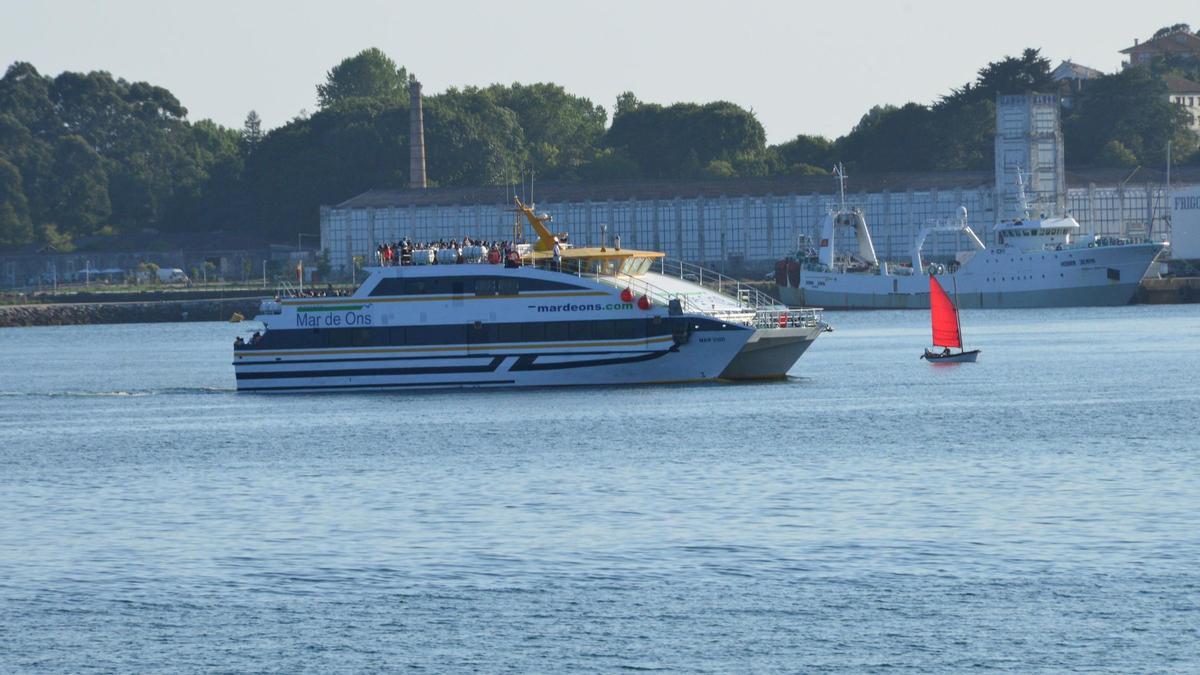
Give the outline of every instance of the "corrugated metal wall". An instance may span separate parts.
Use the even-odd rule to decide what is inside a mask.
[[[537,204],[537,210],[553,215],[552,230],[569,232],[574,245],[599,244],[602,224],[607,224],[609,236],[620,233],[623,246],[664,251],[667,255],[716,266],[735,258],[753,264],[771,262],[794,251],[801,234],[815,237],[817,224],[836,197],[825,194],[794,194],[641,200],[615,200]],[[410,238],[420,241],[469,237],[496,240],[512,239],[514,214],[507,204],[488,205],[408,206],[353,209],[323,207],[321,213],[321,243],[330,252],[333,266],[347,272],[355,255],[364,256],[365,264],[373,264],[375,247],[381,242]],[[847,194],[847,204],[863,209],[879,254],[886,259],[907,259],[917,231],[928,221],[952,217],[960,205],[967,207],[971,226],[986,243],[993,243],[992,226],[997,222],[993,187],[965,189]],[[1067,208],[1088,232],[1169,238],[1165,191],[1161,185],[1072,188],[1067,191]],[[949,255],[968,246],[960,235],[933,235],[925,247],[925,255]]]

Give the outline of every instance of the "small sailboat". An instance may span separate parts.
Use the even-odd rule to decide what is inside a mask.
[[[929,362],[946,363],[975,362],[981,350],[964,350],[962,344],[961,326],[957,307],[941,286],[934,275],[929,275],[930,298],[933,346],[945,348],[940,352],[934,352],[926,349],[921,357]],[[957,348],[959,352],[952,352],[950,348]]]

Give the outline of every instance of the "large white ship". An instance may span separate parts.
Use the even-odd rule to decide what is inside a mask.
[[[538,233],[539,240],[505,265],[489,263],[483,251],[412,251],[403,264],[370,268],[368,278],[348,297],[284,297],[266,303],[259,317],[266,330],[248,342],[235,344],[234,365],[238,391],[280,392],[626,384],[782,378],[825,328],[816,309],[788,309],[756,290],[699,267],[665,259],[662,253],[606,247],[574,248],[564,246],[545,228],[545,219],[518,201],[518,208]],[[448,264],[426,264],[442,257]]]
[[[945,275],[955,285],[960,308],[1014,308],[1123,305],[1130,303],[1143,277],[1168,244],[1080,233],[1080,225],[1073,217],[1029,217],[1022,190],[1022,205],[1027,217],[995,225],[996,245],[987,247],[968,225],[966,208],[961,206],[955,220],[925,225],[914,240],[909,261],[890,263],[879,259],[862,211],[841,206],[824,217],[820,226],[820,241],[816,247],[801,248],[796,255],[776,263],[775,276],[780,297],[787,305],[818,305],[828,308],[929,308],[928,275]],[[930,234],[941,232],[961,233],[973,248],[960,252],[947,264],[924,261],[921,249]],[[854,230],[854,250],[838,250],[838,228]]]

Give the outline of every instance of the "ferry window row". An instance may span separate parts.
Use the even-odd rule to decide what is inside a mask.
[[[469,276],[450,277],[383,278],[370,293],[370,297],[385,296],[416,295],[474,295],[478,296],[515,295],[524,292],[563,290],[581,290],[581,286],[550,280],[529,278]]]
[[[627,339],[634,340],[671,334],[673,322],[686,320],[646,318],[642,319],[575,321],[464,324],[391,327],[348,328],[268,331],[255,348],[264,350],[281,349],[447,345]]]

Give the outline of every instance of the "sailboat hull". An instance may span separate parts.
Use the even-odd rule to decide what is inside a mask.
[[[922,358],[932,363],[955,363],[976,362],[981,350],[977,349],[944,355],[926,350]]]

